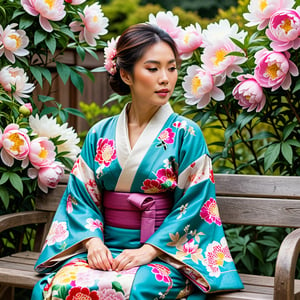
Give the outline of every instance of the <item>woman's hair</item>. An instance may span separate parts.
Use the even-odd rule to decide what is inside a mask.
[[[159,28],[159,27],[144,23],[140,24],[133,25],[128,28],[123,33],[119,38],[116,47],[117,52],[116,55],[116,67],[117,71],[114,75],[110,76],[110,85],[113,90],[120,95],[126,95],[130,93],[130,89],[128,85],[121,79],[120,73],[120,69],[124,69],[129,74],[133,75],[133,69],[136,62],[142,57],[149,47],[159,42],[164,42],[168,44],[172,50],[175,56],[176,61],[179,61],[179,57],[175,42],[169,35],[167,32]]]

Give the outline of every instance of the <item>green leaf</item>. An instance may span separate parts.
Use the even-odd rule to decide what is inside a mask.
[[[229,143],[228,142],[228,141],[236,131],[239,127],[239,124],[235,123],[231,124],[226,128],[224,135],[225,139],[225,144]]]
[[[257,140],[271,138],[276,136],[272,133],[267,131],[263,131],[261,132],[260,132],[254,135],[255,136],[251,138],[247,141],[252,141]]]
[[[30,66],[30,70],[32,74],[38,82],[41,87],[43,87],[43,83],[42,74],[39,68],[40,67]]]
[[[9,178],[9,174],[10,173],[6,172],[4,173],[3,173],[1,177],[0,184],[1,185],[5,184]]]
[[[263,256],[261,250],[257,244],[253,242],[252,242],[247,245],[247,249],[261,262],[263,262],[264,261]]]
[[[106,72],[107,71],[105,67],[103,66],[99,67],[98,67],[91,70],[91,72]]]
[[[10,172],[9,175],[9,179],[13,187],[22,195],[23,195],[23,183],[21,177],[16,173],[14,173]]]
[[[297,125],[297,124],[295,121],[294,123],[288,124],[288,125],[284,127],[283,132],[283,140],[286,140],[293,131],[294,129]]]
[[[82,78],[79,74],[72,70],[71,69],[71,73],[70,75],[71,81],[75,87],[79,90],[81,94],[83,93],[84,83]]]
[[[68,113],[76,116],[81,117],[85,119],[86,119],[85,113],[84,115],[81,111],[77,110],[79,109],[71,108],[64,108],[64,110],[68,112]]]
[[[46,78],[46,79],[48,82],[50,86],[52,81],[52,76],[50,71],[48,70],[50,69],[44,68],[40,68],[40,72],[41,72],[44,78]]]
[[[292,92],[293,93],[295,93],[300,90],[300,80],[298,79],[294,88]]]
[[[300,141],[294,139],[290,139],[285,142],[292,146],[299,147],[300,147]]]
[[[244,111],[239,115],[238,116],[236,122],[239,127],[239,128],[243,128],[246,124],[250,123],[250,122],[255,116],[255,112],[251,112],[249,113]]]
[[[53,53],[54,55],[56,48],[56,39],[52,36],[54,35],[49,35],[47,39],[46,38],[45,42],[48,48],[52,55]]]
[[[38,95],[38,100],[44,103],[46,102],[55,100],[55,98],[48,96],[42,95]]]
[[[37,30],[36,32],[35,30],[34,37],[34,45],[38,45],[40,42],[44,41],[47,37],[47,33],[45,31],[41,30]]]
[[[278,157],[280,152],[281,147],[280,143],[272,143],[267,149],[264,154],[264,170],[267,171],[272,165]]]
[[[83,47],[79,46],[77,48],[76,46],[76,51],[81,59],[83,62],[85,58],[85,51]]]
[[[25,29],[26,29],[32,25],[34,21],[35,20],[31,17],[27,15],[25,15],[21,17],[20,20],[19,24],[19,28],[24,30]]]
[[[292,164],[293,158],[293,151],[291,146],[287,143],[283,142],[281,145],[281,151],[284,157],[288,162],[290,164]]]
[[[66,83],[70,76],[71,70],[72,69],[68,66],[62,63],[58,62],[56,62],[56,65],[57,71],[64,84],[66,84]]]
[[[8,208],[9,204],[9,192],[7,190],[4,186],[0,186],[0,197],[2,201],[5,208],[6,209]]]

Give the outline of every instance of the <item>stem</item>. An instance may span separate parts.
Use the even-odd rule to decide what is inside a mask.
[[[299,124],[300,124],[300,117],[292,103],[290,98],[291,96],[290,92],[286,98],[290,107],[295,115],[296,118]]]

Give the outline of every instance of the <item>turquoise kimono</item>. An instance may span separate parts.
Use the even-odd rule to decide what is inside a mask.
[[[32,300],[47,299],[81,299],[80,294],[91,300],[106,299],[182,299],[205,299],[205,294],[243,288],[225,239],[216,201],[214,179],[211,161],[205,141],[198,125],[189,119],[174,113],[170,105],[166,104],[159,109],[147,126],[132,149],[129,144],[126,108],[117,116],[102,120],[92,127],[87,136],[80,156],[74,166],[64,195],[58,208],[44,246],[35,267],[36,271],[47,275],[35,286],[32,296]],[[164,253],[150,264],[122,272],[94,270],[89,268],[82,242],[91,237],[100,237],[116,257],[123,249],[140,247],[140,230],[119,228],[105,225],[105,220],[102,211],[103,190],[109,191],[150,194],[172,192],[173,204],[171,211],[157,230],[145,242],[160,249]]]

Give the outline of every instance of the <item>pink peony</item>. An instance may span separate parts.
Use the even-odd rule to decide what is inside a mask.
[[[259,85],[263,87],[272,88],[272,92],[280,87],[281,87],[285,90],[289,89],[292,83],[291,79],[291,75],[298,76],[299,72],[297,66],[293,62],[289,60],[290,55],[287,51],[283,53],[274,51],[269,51],[266,49],[262,49],[255,54],[255,60],[256,66],[254,72],[254,76]]]
[[[18,67],[14,68],[10,66],[6,66],[1,69],[0,74],[0,85],[2,85],[5,91],[10,92],[13,90],[12,94],[15,98],[20,104],[24,104],[24,101],[20,98],[29,98],[30,96],[26,94],[33,92],[34,88],[34,84],[28,83],[27,84],[28,77],[24,70]],[[14,89],[11,88],[14,87]]]
[[[176,43],[181,59],[185,60],[191,58],[193,54],[193,51],[200,47],[202,43],[202,39],[201,28],[199,24],[195,24],[197,25],[191,25],[187,27],[183,30],[184,29],[181,29],[177,37],[174,39]]]
[[[29,160],[34,167],[38,169],[49,166],[50,165],[55,161],[56,152],[55,151],[55,146],[51,140],[50,140],[46,137],[40,137],[35,139],[30,143],[30,145]]]
[[[31,15],[35,16],[39,15],[39,21],[41,26],[44,30],[48,32],[52,32],[53,28],[49,21],[49,20],[53,21],[57,21],[61,20],[65,17],[66,13],[64,9],[64,0],[54,0],[50,1],[46,0],[21,0],[21,4],[26,12]]]
[[[184,78],[182,85],[185,91],[184,95],[186,99],[186,104],[193,105],[197,104],[197,108],[202,108],[206,106],[210,102],[212,98],[218,101],[225,100],[225,95],[222,90],[217,87],[218,86],[225,82],[218,77],[213,77],[210,72],[202,69],[196,65],[188,66],[187,74]]]
[[[288,10],[282,10],[275,13],[271,16],[269,23],[269,27],[266,31],[266,34],[270,40],[272,40],[270,45],[273,49],[273,50],[281,52],[286,51],[291,48],[296,49],[300,48],[300,12],[299,14],[300,6],[298,10],[299,11],[290,9]]]
[[[22,167],[26,167],[28,164],[28,159],[30,140],[26,129],[19,129],[19,125],[15,124],[9,124],[5,129],[2,135],[2,146],[1,157],[3,162],[8,166],[12,166],[14,162],[14,159],[23,161]]]
[[[178,16],[172,15],[174,14],[170,11],[166,12],[159,11],[155,17],[152,13],[149,16],[149,22],[147,23],[157,26],[167,32],[173,39],[177,38],[180,33],[181,29],[181,28],[178,24],[179,20]]]
[[[26,32],[23,30],[18,30],[12,29],[18,25],[18,24],[14,23],[10,25],[9,25],[3,30],[2,26],[0,24],[0,57],[4,54],[8,60],[12,63],[15,63],[15,56],[24,56],[30,53],[28,50],[24,49],[29,43],[29,39],[26,35]]]
[[[86,6],[83,12],[83,14],[79,13],[79,15],[81,18],[82,22],[74,21],[70,23],[70,29],[74,32],[79,32],[79,41],[88,43],[91,46],[96,46],[96,39],[98,39],[100,35],[104,35],[108,32],[106,28],[108,25],[108,18],[104,17],[100,4],[95,3],[90,6]]]
[[[256,26],[260,30],[264,29],[268,24],[269,20],[273,13],[277,12],[279,10],[292,8],[295,2],[294,0],[251,0],[248,6],[249,13],[244,13],[243,15],[245,19],[249,21],[246,25],[247,26]]]
[[[105,69],[112,75],[114,75],[116,72],[116,63],[115,59],[116,53],[116,47],[119,37],[115,38],[117,39],[113,38],[107,42],[107,47],[104,48],[104,59],[105,57],[104,65]]]
[[[236,78],[240,81],[242,81],[234,88],[233,93],[233,95],[236,100],[238,100],[238,104],[244,109],[247,109],[248,112],[252,111],[256,108],[256,112],[260,112],[264,106],[266,102],[266,98],[262,88],[258,83],[254,77],[254,76],[248,74],[246,75],[241,75]]]
[[[87,0],[66,0],[64,1],[73,5],[79,5],[85,2]]]

